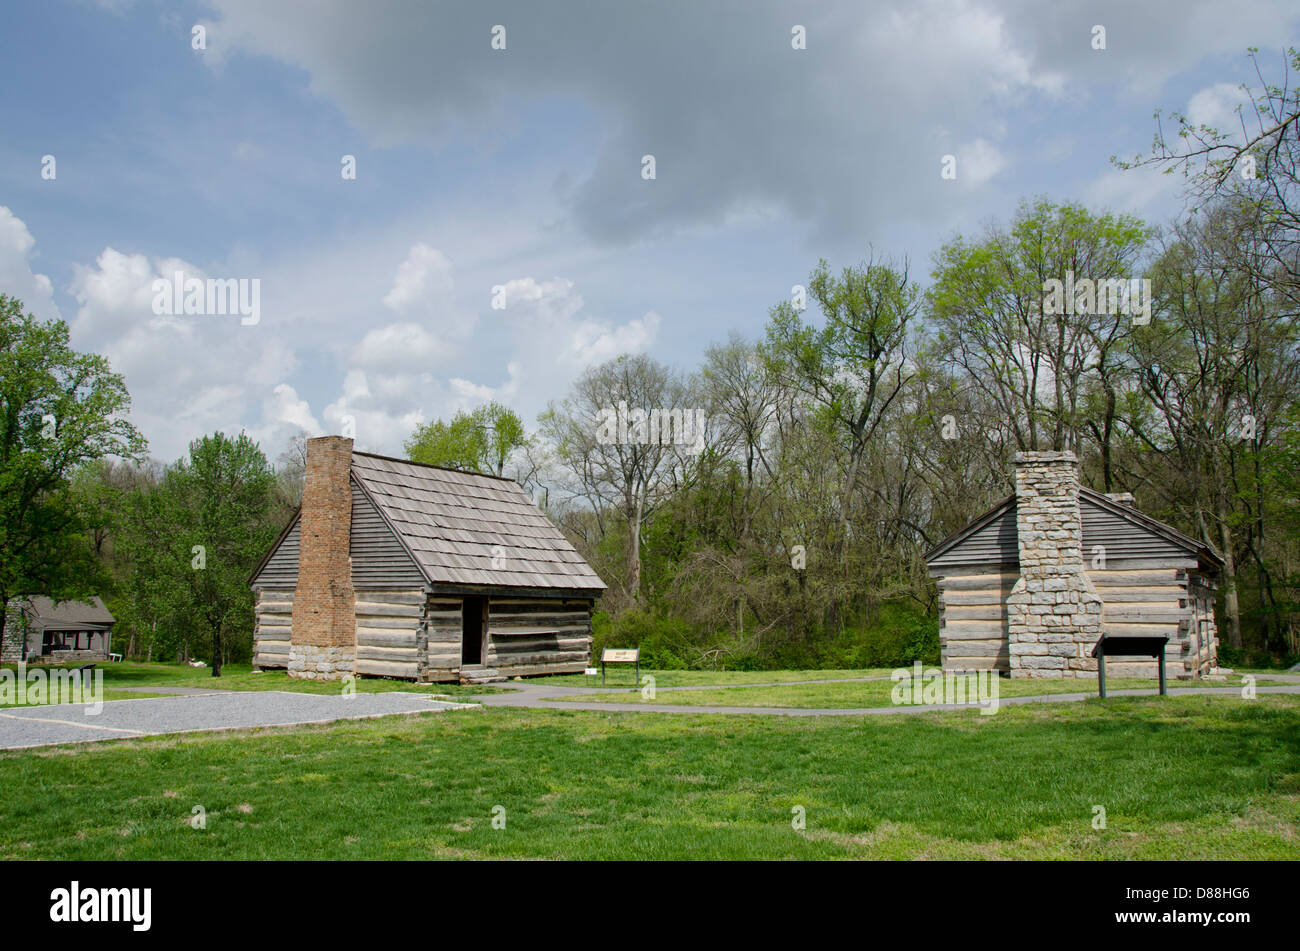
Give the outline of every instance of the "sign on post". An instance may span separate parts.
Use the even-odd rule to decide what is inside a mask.
[[[601,665],[602,687],[606,681],[605,663],[633,663],[635,667],[635,683],[639,685],[639,648],[626,649],[610,648],[603,648],[601,656]]]
[[[1105,679],[1106,674],[1105,665],[1107,656],[1121,656],[1130,657],[1145,656],[1157,659],[1159,675],[1159,693],[1163,696],[1167,695],[1165,660],[1165,651],[1169,640],[1168,636],[1128,636],[1103,634],[1092,650],[1091,655],[1098,660],[1099,696],[1103,698],[1107,697]]]

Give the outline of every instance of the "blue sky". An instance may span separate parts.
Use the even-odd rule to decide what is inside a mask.
[[[249,430],[273,459],[296,429],[334,433],[352,416],[359,447],[395,454],[415,423],[498,398],[531,419],[589,364],[633,351],[691,370],[709,342],[760,334],[768,312],[823,256],[836,268],[879,254],[910,258],[914,275],[928,276],[931,252],[955,232],[973,232],[1035,194],[1166,220],[1182,205],[1177,178],[1113,169],[1109,155],[1131,156],[1149,147],[1157,106],[1223,124],[1253,76],[1245,48],[1257,45],[1271,81],[1300,21],[1294,2],[1175,0],[1044,4],[1020,0],[924,0],[920,2],[466,3],[238,0],[167,4],[145,0],[53,0],[7,4],[0,36],[4,136],[0,137],[0,290],[22,298],[32,313],[68,320],[77,347],[106,354],[127,380],[135,418],[159,459],[172,460],[203,432]],[[180,268],[192,276],[260,280],[261,320],[154,315],[151,282]],[[942,155],[957,156],[957,181],[940,179]],[[357,157],[357,179],[341,178],[342,155]],[[642,180],[642,155],[655,155],[656,179]],[[506,49],[491,49],[491,28],[506,26]],[[791,49],[793,26],[806,27],[807,49]],[[1092,49],[1092,26],[1106,27],[1106,50]],[[506,287],[506,310],[489,306],[495,285]],[[44,155],[55,156],[56,178],[41,178]],[[206,49],[192,49],[193,26],[205,28]]]

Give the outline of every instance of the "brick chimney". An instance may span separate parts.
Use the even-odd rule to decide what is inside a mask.
[[[1093,675],[1097,662],[1088,655],[1100,636],[1102,600],[1086,575],[1082,557],[1082,524],[1080,511],[1078,459],[1072,452],[1037,452],[1016,453],[1016,501],[1020,575],[1007,603],[1010,676],[1056,678]]]
[[[354,670],[356,649],[355,594],[351,578],[350,541],[352,496],[349,478],[353,440],[339,435],[308,439],[304,488],[301,508],[299,570],[292,611],[290,648],[288,672],[291,678],[337,680]]]

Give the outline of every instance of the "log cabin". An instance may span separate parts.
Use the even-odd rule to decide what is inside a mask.
[[[7,607],[2,651],[0,657],[5,662],[47,663],[54,664],[103,661],[109,659],[114,618],[98,595],[87,601],[73,600],[56,601],[48,596],[36,595],[12,599]]]
[[[249,579],[255,595],[254,668],[286,668],[291,677],[329,680],[357,674],[432,682],[483,682],[517,676],[582,672],[590,662],[592,611],[606,586],[516,481],[354,451],[351,438],[328,436],[308,440],[303,499],[300,507]]]
[[[1217,667],[1217,636],[1214,611],[1215,585],[1224,562],[1211,547],[1138,511],[1129,493],[1103,494],[1080,485],[1078,459],[1071,452],[1017,452],[1014,494],[926,553],[928,571],[938,585],[941,655],[945,671],[994,670],[1016,677],[1096,677],[1097,661],[1089,655],[1102,633],[1120,636],[1167,635],[1166,663],[1169,674],[1185,680],[1204,677]],[[1116,676],[1155,677],[1155,660],[1109,662],[1106,669]]]

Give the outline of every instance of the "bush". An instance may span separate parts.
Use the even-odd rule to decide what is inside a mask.
[[[689,668],[691,637],[686,625],[681,622],[659,617],[646,610],[633,609],[615,617],[598,610],[593,616],[593,660],[599,661],[600,652],[606,647],[625,648],[639,647],[641,651],[640,661],[643,667],[664,670]]]
[[[1251,647],[1235,648],[1221,643],[1218,648],[1218,662],[1221,667],[1233,668],[1287,669],[1299,662],[1300,657],[1292,656],[1279,658],[1275,654]]]
[[[644,609],[627,611],[617,617],[599,610],[593,617],[593,657],[597,659],[603,647],[640,647],[642,666],[657,669],[693,669],[715,668],[740,671],[788,669],[853,669],[877,667],[893,668],[910,666],[916,661],[937,666],[940,660],[938,622],[909,602],[882,605],[875,617],[850,628],[834,639],[816,633],[807,641],[769,642],[759,647],[726,633],[702,634],[681,621],[664,617]]]

